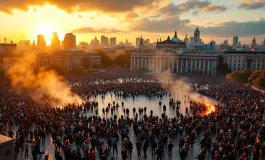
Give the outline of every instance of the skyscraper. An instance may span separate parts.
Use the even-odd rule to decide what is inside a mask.
[[[233,47],[236,47],[238,44],[238,39],[239,41],[238,36],[234,36],[233,39]]]
[[[112,37],[111,39],[110,37],[110,46],[112,47],[116,46],[116,37]]]
[[[67,49],[72,49],[76,47],[76,36],[72,33],[67,33],[64,38],[64,49],[69,50]]]
[[[105,37],[103,34],[101,37],[101,43],[102,47],[104,47],[108,46],[109,42],[108,41],[108,37]]]
[[[224,45],[228,45],[228,39],[226,40],[224,40]]]
[[[37,35],[37,47],[42,49],[46,48],[46,44],[45,37],[44,35]]]
[[[60,47],[60,41],[56,32],[54,32],[52,33],[51,44],[51,48],[54,49],[59,49]]]
[[[137,37],[136,40],[136,46],[139,46],[140,45],[141,37]]]
[[[146,41],[145,41],[148,46],[150,43],[150,39],[146,39]]]

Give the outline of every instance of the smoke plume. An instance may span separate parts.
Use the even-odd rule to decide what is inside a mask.
[[[83,101],[78,95],[74,94],[66,81],[64,81],[62,77],[57,75],[55,71],[44,69],[35,70],[36,62],[36,55],[34,54],[28,53],[23,55],[23,57],[18,59],[11,65],[7,71],[7,75],[11,82],[12,89],[17,93],[21,94],[24,93],[28,94],[35,102],[40,103],[45,102],[54,107],[62,107],[68,104],[81,104]]]
[[[186,80],[184,78],[175,80],[174,81],[173,77],[169,71],[166,71],[160,74],[156,75],[155,74],[155,78],[160,81],[162,81],[165,83],[162,83],[162,87],[168,90],[173,97],[178,100],[181,101],[182,105],[185,101],[187,103],[183,105],[189,106],[188,105],[190,100],[191,101],[194,101],[206,104],[206,103],[210,105],[210,107],[209,107],[207,106],[205,113],[210,114],[212,109],[211,107],[214,106],[215,102],[212,101],[212,100],[205,96],[203,96],[198,93],[192,88],[190,84],[188,84]]]

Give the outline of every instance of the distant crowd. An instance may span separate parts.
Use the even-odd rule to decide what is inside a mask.
[[[30,158],[36,160],[40,157],[47,160],[52,158],[58,160],[93,160],[98,159],[105,160],[119,157],[124,160],[136,157],[146,158],[151,156],[159,160],[178,157],[182,160],[194,158],[199,160],[209,159],[216,160],[232,160],[236,159],[245,160],[265,160],[265,144],[263,139],[265,135],[265,95],[258,91],[244,85],[235,84],[225,81],[208,80],[203,78],[189,80],[194,86],[195,82],[197,87],[204,86],[198,93],[215,99],[220,103],[216,106],[216,111],[206,116],[201,115],[206,106],[201,103],[189,100],[189,95],[184,95],[187,102],[182,102],[178,99],[171,96],[167,89],[162,87],[161,82],[147,77],[125,77],[119,78],[99,76],[97,80],[89,81],[85,80],[79,81],[71,81],[72,90],[86,100],[82,105],[69,104],[61,108],[51,107],[34,101],[24,94],[20,95],[10,92],[10,88],[6,87],[0,89],[0,133],[15,139],[14,148],[16,159]],[[110,102],[105,106],[99,106],[94,97],[102,96],[103,100],[106,94],[119,97],[135,97],[143,95],[149,98],[170,96],[168,104],[158,104],[158,106],[148,106],[138,109],[125,107],[124,103]],[[173,108],[176,116],[169,118],[164,111],[159,114],[153,112],[152,108],[160,106],[164,109]],[[47,153],[41,149],[47,143],[54,146],[54,153]],[[199,151],[198,155],[193,157],[191,153],[195,148],[195,143]],[[184,114],[180,110],[183,103],[187,103]],[[119,106],[124,112],[117,114]],[[103,115],[97,114],[100,107]],[[128,116],[131,111],[134,117]],[[105,117],[109,113],[111,118]]]

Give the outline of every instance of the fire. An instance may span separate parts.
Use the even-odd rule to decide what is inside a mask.
[[[204,102],[204,104],[206,108],[205,109],[205,113],[204,111],[203,115],[208,115],[213,112],[216,112],[216,107],[212,104],[211,104],[208,102]]]

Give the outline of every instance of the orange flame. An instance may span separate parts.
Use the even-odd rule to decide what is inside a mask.
[[[205,115],[209,115],[211,113],[216,112],[216,107],[212,104],[211,104],[208,102],[204,102],[204,104],[206,107],[206,109],[204,113],[201,114]]]

